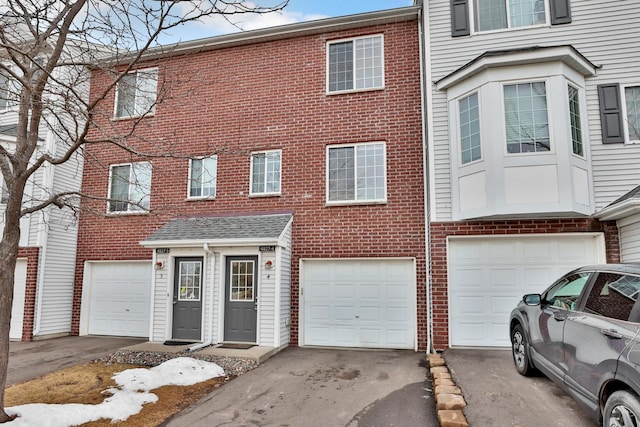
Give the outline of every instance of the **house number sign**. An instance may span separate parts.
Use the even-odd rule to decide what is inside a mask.
[[[275,252],[275,246],[259,246],[259,251],[262,252]]]
[[[156,253],[159,254],[168,254],[170,253],[170,249],[168,248],[156,248]]]

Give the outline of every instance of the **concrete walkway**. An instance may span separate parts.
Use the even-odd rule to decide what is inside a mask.
[[[410,351],[371,351],[301,348],[292,347],[284,350],[251,371],[237,378],[204,398],[196,404],[172,418],[165,426],[297,426],[313,427],[340,426],[438,426],[430,383],[427,379],[424,354]]]
[[[460,387],[467,405],[463,412],[470,426],[512,427],[517,426],[523,427],[552,426],[593,427],[598,426],[581,407],[565,392],[544,376],[532,377],[524,377],[518,374],[513,365],[510,349],[491,350],[479,349],[448,349],[442,354],[458,387]]]
[[[10,342],[9,361],[7,380],[7,386],[13,384],[29,380],[57,370],[93,360],[116,351],[120,348],[140,343],[147,340],[132,338],[88,336],[78,337],[74,335],[58,338],[27,342]]]

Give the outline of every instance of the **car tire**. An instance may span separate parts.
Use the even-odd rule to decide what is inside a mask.
[[[511,331],[512,354],[515,367],[518,373],[524,376],[530,376],[534,374],[535,370],[530,361],[528,344],[527,339],[520,324],[516,324]]]
[[[603,419],[603,427],[635,427],[639,426],[640,420],[640,401],[637,395],[631,392],[625,391],[616,391],[607,399],[604,410]]]

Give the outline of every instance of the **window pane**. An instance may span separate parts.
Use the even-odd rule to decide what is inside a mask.
[[[9,194],[8,189],[4,180],[5,179],[0,178],[1,183],[2,182],[1,186],[0,195],[0,204],[6,204],[8,201]]]
[[[544,82],[504,85],[505,121],[508,153],[539,152],[550,151],[550,142],[547,110],[546,89]]]
[[[541,24],[545,23],[546,19],[545,14],[545,0],[509,0],[510,22],[510,27],[514,28],[515,27],[527,26]]]
[[[253,167],[252,174],[252,193],[265,193],[265,181],[266,159],[266,153],[259,153],[252,156]]]
[[[134,204],[130,205],[130,210],[137,211],[149,209],[150,205],[151,183],[151,164],[146,162],[142,163],[137,163],[133,164],[131,180],[130,195],[130,201]]]
[[[378,36],[355,40],[356,77],[355,84],[356,89],[378,87],[383,86],[382,75],[382,37]]]
[[[213,158],[199,159],[191,159],[191,177],[189,193],[190,197],[211,197],[215,196],[217,165],[217,160],[214,156]]]
[[[384,155],[383,144],[369,144],[357,146],[357,200],[380,200],[385,198],[385,186],[379,184],[384,182]]]
[[[496,29],[507,28],[507,16],[505,0],[476,0],[475,4],[476,18],[476,29],[479,31],[486,31]]]
[[[203,173],[202,160],[192,159],[191,162],[191,172],[190,195],[192,197],[198,197],[202,195],[202,175]]]
[[[280,176],[281,170],[280,151],[277,152],[270,152],[266,154],[266,159],[267,163],[266,168],[266,193],[280,193]]]
[[[155,110],[155,105],[157,97],[157,69],[150,70],[137,71],[135,99],[135,113],[139,116],[149,113],[153,113]]]
[[[116,103],[117,107],[116,114],[117,117],[127,117],[135,115],[135,104],[136,82],[136,74],[133,73],[123,76],[117,86],[117,96]]]
[[[584,156],[584,152],[582,138],[578,90],[569,84],[568,89],[569,108],[570,116],[570,122],[572,138],[572,152],[577,155]]]
[[[589,277],[590,273],[578,273],[564,279],[553,287],[545,296],[545,303],[564,309],[569,310],[575,309],[577,301]]]
[[[481,152],[480,145],[480,132],[479,117],[478,94],[475,93],[459,101],[460,129],[461,156],[462,164],[468,163],[480,159]]]
[[[349,42],[335,43],[329,45],[329,91],[337,91],[353,89],[353,44],[350,40]]]
[[[112,199],[109,204],[109,211],[114,212],[127,211],[128,207],[129,184],[130,170],[130,165],[125,165],[121,166],[112,167],[111,190],[110,198]]]
[[[585,304],[584,311],[620,320],[627,320],[640,291],[640,279],[636,277],[610,273],[600,273],[589,295]]]
[[[628,131],[630,140],[640,140],[640,87],[629,87],[625,89],[625,98],[627,114]]]
[[[328,172],[329,176],[329,201],[355,200],[355,169],[354,147],[341,147],[339,148],[333,148],[329,149],[329,168]]]

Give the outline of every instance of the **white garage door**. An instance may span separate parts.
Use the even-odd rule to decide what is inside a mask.
[[[16,264],[14,282],[14,294],[13,298],[10,328],[10,334],[9,336],[11,340],[21,340],[22,336],[24,315],[25,292],[26,284],[27,260],[19,259]]]
[[[106,263],[90,263],[90,288],[88,327],[88,334],[99,335],[149,337],[151,282],[152,267],[150,262],[108,262]]]
[[[304,345],[375,348],[414,349],[415,337],[415,315],[416,297],[415,284],[416,274],[413,260],[401,259],[379,259],[375,260],[304,260],[302,276],[304,307],[303,315],[304,329]]]
[[[508,326],[510,313],[525,293],[537,293],[542,291],[563,274],[581,265],[605,262],[602,236],[597,235],[549,235],[541,236],[462,238],[451,238],[448,243],[450,346],[509,346]]]

